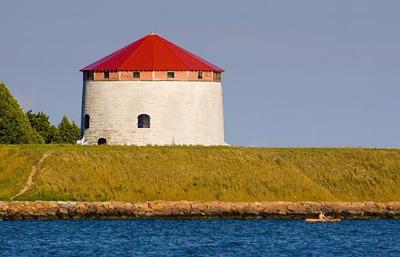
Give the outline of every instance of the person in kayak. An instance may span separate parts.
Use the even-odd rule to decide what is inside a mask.
[[[319,213],[319,219],[322,220],[328,220],[328,216],[327,218],[322,211]]]

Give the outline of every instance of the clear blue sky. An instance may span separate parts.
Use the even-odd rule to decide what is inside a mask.
[[[63,114],[79,122],[80,116],[82,82],[80,68],[153,31],[226,70],[223,79],[226,142],[236,145],[257,146],[345,146],[400,147],[400,0],[346,0],[324,1],[318,0],[208,1],[100,1],[34,1],[2,0],[0,7],[0,80],[4,80],[26,110],[43,111],[50,115],[53,122],[58,123]]]

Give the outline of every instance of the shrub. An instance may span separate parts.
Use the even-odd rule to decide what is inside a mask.
[[[34,113],[30,109],[26,114],[31,125],[42,137],[44,139],[45,143],[54,143],[59,141],[58,136],[58,130],[55,126],[51,124],[49,120],[49,116],[42,112]]]
[[[80,135],[80,130],[78,126],[73,122],[71,123],[66,116],[63,116],[62,120],[58,126],[58,143],[75,144],[78,139],[79,141]]]
[[[32,128],[27,117],[17,101],[15,99],[7,88],[3,82],[0,85],[0,143],[5,144],[18,144],[39,143],[43,143],[44,141],[42,137]]]

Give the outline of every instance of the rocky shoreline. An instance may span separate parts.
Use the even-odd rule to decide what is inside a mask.
[[[124,219],[147,218],[288,218],[299,219],[307,217],[316,217],[321,210],[328,215],[343,218],[400,218],[400,202],[377,203],[375,202],[232,202],[210,201],[206,202],[190,201],[158,201],[136,202],[83,202],[61,201],[0,201],[0,220],[19,220],[42,219]]]

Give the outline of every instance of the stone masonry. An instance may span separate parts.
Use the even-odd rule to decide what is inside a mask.
[[[224,139],[222,89],[221,82],[202,81],[93,81],[84,81],[83,97],[82,118],[83,125],[85,113],[90,116],[90,126],[87,130],[82,125],[82,129],[85,140],[90,144],[97,144],[98,138],[105,138],[108,144],[131,145],[169,145],[173,144],[182,145],[224,145]],[[138,119],[139,114],[148,114],[150,118],[150,128],[138,128]]]

